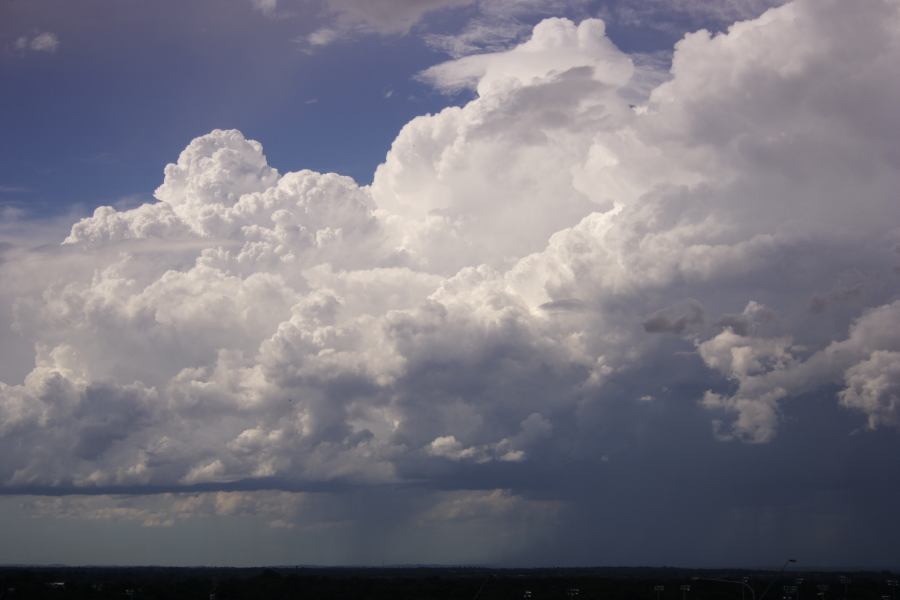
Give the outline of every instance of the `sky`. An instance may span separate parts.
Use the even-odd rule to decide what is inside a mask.
[[[0,0],[0,531],[0,564],[328,565],[453,564],[512,566],[636,565],[778,567],[790,556],[802,567],[896,569],[900,519],[900,118],[900,1],[896,0],[608,0],[189,0]]]

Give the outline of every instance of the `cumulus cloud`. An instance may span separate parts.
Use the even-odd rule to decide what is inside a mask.
[[[881,425],[900,425],[900,353],[893,351],[876,350],[870,354],[868,358],[854,365],[845,371],[846,388],[840,394],[841,403],[848,407],[860,410],[868,416],[869,427],[873,429]]]
[[[478,492],[424,509],[431,520],[465,514],[471,505],[516,513],[569,500],[585,488],[570,481],[570,465],[614,477],[629,446],[658,438],[666,456],[690,436],[767,443],[777,439],[786,406],[810,394],[853,411],[872,428],[897,424],[898,291],[900,155],[896,150],[900,6],[889,0],[851,7],[836,0],[798,0],[714,35],[704,30],[687,36],[674,49],[670,77],[634,99],[635,61],[608,40],[601,20],[545,19],[528,39],[513,49],[462,57],[429,69],[423,76],[442,88],[471,87],[477,96],[465,105],[414,119],[401,130],[369,187],[339,175],[303,171],[281,174],[268,165],[261,144],[235,131],[217,130],[193,140],[165,173],[154,202],[126,211],[104,206],[74,225],[62,246],[29,251],[28,259],[0,265],[16,331],[36,348],[35,367],[21,380],[0,384],[0,481],[6,491],[153,489],[181,493],[265,486],[294,491],[326,486],[417,485]],[[884,282],[833,295],[838,311],[810,310],[810,298],[854,273]]]
[[[416,2],[408,2],[393,0],[375,0],[367,2],[359,2],[355,0],[327,0],[328,7],[337,13],[344,19],[353,23],[360,23],[382,33],[403,33],[407,31],[425,15],[430,12],[442,9],[470,4],[473,0],[420,0]]]
[[[507,52],[484,54],[461,58],[432,67],[423,73],[424,78],[439,88],[452,90],[463,87],[477,87],[480,96],[489,96],[493,91],[491,87],[535,82],[541,78],[553,78],[559,74],[581,67],[590,69],[598,80],[619,87],[630,79],[634,69],[631,61],[606,38],[604,23],[600,20],[585,20],[577,28],[573,28],[570,21],[563,19],[548,19],[537,25],[530,40]]]
[[[803,348],[794,346],[790,337],[776,338],[738,335],[727,329],[717,336],[701,344],[699,350],[706,364],[738,382],[738,390],[727,398],[708,391],[703,402],[711,408],[733,411],[739,416],[733,431],[756,441],[768,441],[774,435],[777,424],[777,402],[785,397],[799,395],[830,384],[836,385],[843,381],[846,386],[839,394],[841,405],[866,413],[870,428],[897,424],[897,394],[896,389],[897,345],[900,340],[900,302],[896,301],[868,311],[853,324],[846,339],[836,340],[802,360]]]
[[[698,302],[694,301],[678,306],[668,307],[657,312],[647,318],[643,323],[644,330],[650,333],[669,333],[682,334],[691,329],[703,324],[704,320],[703,308]]]

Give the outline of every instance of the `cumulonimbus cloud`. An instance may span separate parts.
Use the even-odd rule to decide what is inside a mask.
[[[236,131],[217,130],[193,140],[166,172],[154,202],[126,211],[103,206],[73,227],[61,247],[29,251],[1,264],[5,295],[16,297],[12,326],[36,348],[35,367],[20,381],[0,384],[0,483],[4,490],[188,490],[425,482],[445,489],[486,487],[460,478],[484,468],[512,489],[523,466],[597,460],[594,430],[579,430],[579,415],[614,405],[628,389],[642,405],[658,402],[689,361],[697,394],[687,399],[724,439],[766,442],[777,436],[783,403],[817,390],[873,428],[896,426],[900,327],[897,304],[900,228],[900,124],[895,113],[900,101],[900,5],[892,0],[850,5],[836,0],[797,0],[715,36],[703,31],[686,36],[675,48],[671,77],[635,106],[631,95],[632,61],[606,38],[602,21],[544,20],[529,41],[509,51],[466,57],[431,69],[425,76],[445,87],[473,85],[478,96],[468,104],[414,119],[402,129],[369,187],[339,175],[305,171],[281,174],[267,164],[262,146]],[[810,299],[828,294],[851,271],[858,290],[811,312]],[[640,413],[610,410],[603,418],[620,424]],[[490,491],[490,505],[514,502]]]

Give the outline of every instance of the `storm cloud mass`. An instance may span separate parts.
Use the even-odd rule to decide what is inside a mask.
[[[665,82],[646,90],[646,71],[606,37],[603,20],[545,19],[525,42],[509,50],[465,56],[430,68],[419,76],[441,90],[473,89],[474,100],[407,123],[367,187],[334,173],[278,172],[267,164],[263,146],[236,130],[216,130],[193,140],[166,170],[154,202],[125,211],[105,206],[75,224],[62,244],[35,248],[13,243],[1,249],[2,304],[16,336],[0,343],[34,345],[36,363],[23,380],[0,383],[0,488],[7,495],[41,495],[26,505],[35,514],[132,521],[152,528],[203,515],[257,514],[299,536],[333,535],[339,547],[323,557],[308,549],[305,562],[376,562],[386,556],[378,540],[390,540],[388,560],[560,564],[769,564],[795,552],[809,564],[888,564],[898,524],[900,434],[900,1],[795,0],[715,35],[701,30],[679,41]]]

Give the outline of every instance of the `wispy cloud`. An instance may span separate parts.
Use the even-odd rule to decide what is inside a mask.
[[[376,0],[368,2],[359,2],[355,0],[328,0],[324,3],[321,17],[325,23],[309,33],[299,37],[296,41],[306,46],[306,50],[311,52],[318,48],[361,35],[402,35],[407,33],[428,15],[442,10],[462,7],[472,4],[476,0],[426,0],[418,2],[396,2],[392,0]]]
[[[278,4],[278,0],[250,0],[252,5],[255,9],[268,16],[274,14],[277,8]]]
[[[14,47],[20,51],[28,51],[48,53],[55,53],[59,47],[60,42],[56,34],[46,31],[33,34],[20,36],[15,42]]]
[[[0,184],[0,193],[18,194],[22,193],[26,193],[30,192],[30,188],[26,186],[18,185],[4,184]]]

